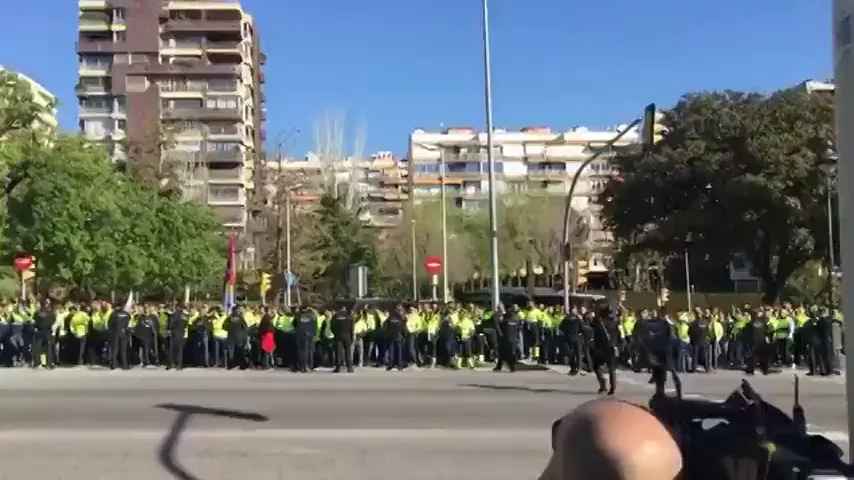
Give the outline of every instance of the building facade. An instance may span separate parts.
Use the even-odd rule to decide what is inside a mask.
[[[79,61],[79,128],[89,140],[103,143],[116,160],[124,160],[130,152],[135,155],[153,155],[173,163],[182,179],[187,196],[211,206],[228,232],[245,233],[255,165],[259,160],[264,134],[263,123],[265,119],[262,66],[265,62],[254,20],[236,0],[177,1],[157,0],[79,0],[79,35],[77,46]]]
[[[10,70],[6,70],[3,66],[0,66],[0,72],[7,71],[15,75],[18,79],[26,84],[30,89],[34,102],[42,108],[50,107],[47,111],[40,116],[38,120],[38,125],[32,126],[35,128],[43,128],[56,129],[58,125],[57,114],[57,97],[47,90],[47,89],[31,78],[21,73]]]
[[[594,153],[603,148],[626,126],[622,125],[613,129],[596,131],[578,127],[565,131],[555,131],[548,127],[526,127],[514,132],[496,128],[493,135],[496,187],[499,196],[554,196],[565,197],[569,192],[571,181],[583,162]],[[414,200],[440,195],[440,176],[444,175],[447,196],[453,199],[459,208],[486,208],[489,190],[487,163],[486,134],[469,127],[455,127],[437,132],[430,132],[418,129],[411,133],[409,141],[409,188]],[[586,217],[591,228],[590,243],[597,250],[610,244],[611,239],[601,224],[595,199],[613,173],[608,159],[615,151],[638,142],[638,131],[632,130],[627,133],[608,151],[601,153],[601,159],[595,161],[582,172],[571,199],[571,206]],[[598,254],[593,254],[587,263],[589,271],[605,270],[604,262]]]
[[[311,153],[302,159],[288,159],[281,161],[268,161],[265,165],[265,191],[268,199],[275,195],[277,185],[293,188],[293,201],[301,203],[316,202],[324,191],[337,191],[342,196],[349,196],[362,210],[362,218],[368,225],[379,228],[398,226],[403,214],[403,206],[408,197],[408,165],[406,161],[397,158],[390,152],[378,152],[365,159],[349,159],[331,162],[324,162]]]

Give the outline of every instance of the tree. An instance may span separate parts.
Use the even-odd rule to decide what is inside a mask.
[[[29,82],[25,81],[16,73],[0,69],[0,138],[6,138],[10,135],[17,134],[23,134],[32,135],[36,133],[33,127],[37,125],[40,119],[45,115],[51,114],[56,105],[54,101],[37,102]]]
[[[363,122],[359,123],[355,131],[352,150],[348,152],[346,144],[346,118],[343,112],[326,111],[323,115],[314,120],[314,140],[313,153],[320,162],[322,170],[321,189],[329,196],[342,199],[343,204],[347,209],[357,208],[360,192],[358,186],[361,170],[358,165],[350,164],[350,160],[363,160],[366,137],[366,128]]]
[[[652,249],[666,255],[681,251],[689,242],[693,250],[724,264],[736,254],[746,254],[761,276],[766,300],[775,300],[791,274],[811,259],[824,257],[827,247],[825,202],[827,197],[824,174],[818,167],[819,160],[833,139],[832,106],[828,99],[787,89],[768,96],[728,91],[685,95],[673,109],[665,113],[663,124],[668,130],[661,143],[648,156],[624,155],[613,160],[621,175],[610,181],[600,199],[606,224],[618,239],[629,242],[632,250]]]
[[[415,268],[419,278],[424,278],[423,262],[429,255],[442,255],[441,202],[437,200],[408,205],[403,218],[398,226],[385,233],[378,249],[379,266],[387,283],[386,287],[402,295],[408,295],[411,289],[412,255],[412,228],[414,222],[415,230]],[[447,205],[447,258],[443,259],[447,266],[449,284],[461,283],[470,280],[475,273],[481,274],[488,271],[489,260],[488,247],[488,230],[485,216],[477,212],[467,212]]]
[[[360,211],[347,208],[345,198],[323,194],[316,209],[318,235],[313,247],[322,255],[322,260],[326,265],[321,277],[325,292],[331,295],[341,295],[347,292],[347,280],[350,267],[354,265],[362,265],[373,271],[376,266],[375,236],[360,217]]]

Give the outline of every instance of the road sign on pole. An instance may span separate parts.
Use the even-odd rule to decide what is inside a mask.
[[[441,256],[437,255],[430,255],[425,260],[424,267],[428,274],[433,275],[437,275],[441,272],[442,264],[442,260]]]
[[[26,254],[19,254],[15,256],[13,261],[13,265],[16,270],[20,272],[26,271],[32,267],[34,263],[33,256]]]

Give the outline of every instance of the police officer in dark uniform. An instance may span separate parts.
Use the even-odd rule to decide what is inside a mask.
[[[42,300],[40,307],[33,318],[33,325],[34,331],[33,336],[32,357],[31,364],[32,368],[37,368],[41,363],[41,358],[43,354],[46,356],[45,368],[53,368],[54,364],[53,351],[54,351],[52,330],[56,319],[56,315],[52,308],[49,300],[46,298]]]
[[[225,324],[226,335],[224,367],[230,369],[236,366],[243,368],[246,366],[246,346],[248,335],[248,327],[242,311],[238,306],[234,306]]]
[[[186,336],[189,320],[189,313],[184,304],[168,317],[167,328],[169,336],[169,356],[167,369],[172,369],[183,370],[184,348],[186,341],[185,334]]]
[[[389,371],[395,368],[402,371],[405,367],[403,356],[403,347],[406,330],[403,306],[397,305],[395,309],[389,313],[384,326],[385,330],[386,353],[387,357],[386,362],[386,369]]]
[[[599,386],[598,394],[606,393],[610,395],[614,395],[616,388],[617,341],[619,337],[611,325],[608,311],[604,311],[597,315],[591,315],[589,324],[592,340],[589,347],[591,363],[591,368],[596,376]],[[608,373],[608,388],[603,373],[606,369]]]
[[[584,347],[584,342],[581,335],[582,323],[582,319],[577,308],[573,307],[560,323],[559,328],[561,334],[563,338],[563,343],[569,362],[569,367],[568,375],[574,376],[578,374],[581,367]]]
[[[696,372],[700,363],[702,363],[705,373],[711,372],[711,363],[712,356],[709,331],[709,320],[702,315],[698,315],[689,327],[689,337],[692,350],[690,372]]]
[[[153,364],[159,363],[158,358],[158,351],[157,340],[159,328],[159,319],[154,309],[149,307],[136,324],[134,328],[133,335],[139,343],[138,354],[140,363],[145,367],[152,364],[151,357],[152,351],[155,357]]]
[[[333,336],[333,349],[335,361],[333,373],[339,373],[342,365],[342,361],[349,373],[353,373],[353,347],[355,323],[353,316],[346,307],[342,307],[335,314],[330,321],[330,329]]]
[[[495,318],[498,319],[498,357],[496,365],[493,371],[501,371],[504,364],[506,363],[510,372],[515,372],[516,369],[519,334],[522,324],[519,314],[519,309],[517,305],[514,305],[509,313],[501,313],[502,308],[495,314]]]
[[[117,303],[114,307],[108,319],[108,332],[110,344],[110,369],[114,370],[119,367],[126,370],[129,369],[128,358],[129,332],[130,317],[129,313],[125,311],[123,305]]]
[[[767,318],[762,310],[760,308],[752,314],[751,319],[742,329],[742,339],[745,350],[746,364],[745,373],[749,375],[754,375],[757,364],[764,375],[769,374],[770,362],[768,347],[769,325],[768,327]]]
[[[650,383],[655,384],[655,395],[665,395],[668,371],[672,378],[677,398],[682,398],[682,388],[681,379],[676,371],[674,355],[676,338],[673,324],[666,318],[666,314],[656,314],[644,321],[639,332],[639,347],[652,372]]]
[[[810,353],[808,362],[809,368],[807,375],[813,376],[817,373],[822,376],[828,376],[840,373],[836,368],[834,345],[833,344],[833,325],[838,322],[827,308],[822,308],[817,314],[813,315],[808,325],[806,334],[808,339]]]
[[[317,315],[307,306],[301,306],[297,312],[294,324],[294,331],[296,342],[297,361],[294,369],[302,374],[314,369],[314,352],[315,336],[317,332]]]

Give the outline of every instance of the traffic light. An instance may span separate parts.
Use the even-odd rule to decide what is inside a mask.
[[[271,286],[271,275],[265,272],[261,274],[260,285],[260,292],[262,300],[266,297],[266,293],[270,290]]]
[[[666,130],[666,128],[660,123],[664,115],[657,111],[655,103],[651,103],[645,107],[644,112],[641,131],[641,142],[645,153],[651,152],[653,146],[661,141]]]

